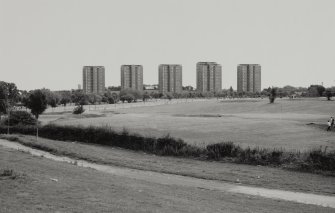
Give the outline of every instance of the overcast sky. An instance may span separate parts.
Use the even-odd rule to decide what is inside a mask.
[[[236,66],[241,63],[257,63],[262,65],[262,87],[291,85],[296,86],[307,86],[323,82],[326,87],[335,85],[335,0],[52,0],[0,0],[0,80],[14,82],[21,89],[32,89],[45,87],[54,90],[77,88],[77,84],[82,84],[82,66],[87,65],[101,65],[106,67],[106,86],[120,85],[120,65],[125,64],[142,64],[144,68],[144,84],[154,84],[158,83],[158,65],[162,63],[177,63],[183,65],[183,85],[196,85],[196,62],[201,61],[215,61],[223,66],[223,88],[236,87],[237,76]]]

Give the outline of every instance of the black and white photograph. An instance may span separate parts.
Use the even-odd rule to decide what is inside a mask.
[[[0,0],[0,213],[220,213],[335,213],[335,0]]]

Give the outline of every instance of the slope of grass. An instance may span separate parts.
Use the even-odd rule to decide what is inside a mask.
[[[143,151],[159,155],[174,156],[212,160],[222,160],[226,161],[246,164],[259,165],[280,166],[286,168],[301,170],[311,172],[323,172],[331,175],[335,175],[335,151],[330,151],[318,149],[302,153],[275,149],[253,148],[243,148],[230,142],[225,142],[209,145],[203,148],[190,145],[180,139],[176,139],[169,136],[158,138],[146,137],[134,134],[130,134],[126,131],[119,133],[114,131],[110,128],[61,126],[53,125],[46,125],[39,128],[39,132],[40,136],[51,139],[65,141],[76,141],[94,144],[113,146],[133,150]],[[31,135],[35,135],[35,127],[26,126],[11,127],[11,132]],[[6,127],[0,125],[0,133],[6,133]]]
[[[216,161],[206,160],[197,160],[188,158],[184,158],[154,155],[139,151],[134,151],[108,146],[75,142],[71,142],[59,141],[41,138],[37,142],[35,136],[19,135],[2,135],[1,137],[16,141],[26,146],[43,150],[47,150],[55,155],[62,156],[67,156],[76,159],[89,161],[95,163],[151,171],[187,176],[205,179],[209,179],[235,183],[237,179],[243,184],[273,189],[277,189],[322,194],[335,194],[334,177],[295,171],[265,166],[257,166]]]
[[[286,212],[290,212],[294,213],[301,212],[309,213],[316,212],[333,212],[333,209],[310,205],[299,204],[292,202],[280,201],[238,194],[222,193],[215,190],[205,190],[197,188],[160,184],[133,179],[120,176],[110,175],[94,170],[32,156],[15,150],[7,150],[0,147],[0,168],[8,167],[14,171],[26,174],[26,178],[11,180],[12,179],[0,180],[0,199],[1,203],[0,208],[0,212],[10,213],[70,212],[140,212],[183,212],[187,213],[200,212],[228,212],[232,213],[245,212],[255,212],[262,213],[271,212],[275,213]]]

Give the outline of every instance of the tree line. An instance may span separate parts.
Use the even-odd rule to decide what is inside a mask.
[[[46,108],[47,106],[54,107],[61,106],[66,106],[69,104],[80,106],[92,104],[115,104],[119,102],[129,102],[146,101],[150,99],[163,99],[196,98],[235,98],[248,97],[252,98],[261,97],[289,97],[293,95],[296,95],[304,97],[327,97],[329,101],[335,94],[335,87],[326,88],[321,85],[311,85],[309,88],[288,86],[282,87],[271,87],[264,89],[260,92],[252,93],[248,92],[238,93],[231,87],[228,89],[224,89],[219,92],[201,92],[194,90],[189,87],[184,87],[182,92],[178,93],[162,93],[156,90],[141,91],[130,89],[124,89],[116,92],[115,88],[119,89],[119,87],[110,87],[106,89],[105,93],[101,94],[85,94],[82,90],[52,91],[45,88],[29,91],[19,90],[14,83],[11,83],[0,81],[0,116],[7,113],[9,111],[14,107],[26,107],[31,109],[33,100],[35,98],[41,102],[41,105]]]

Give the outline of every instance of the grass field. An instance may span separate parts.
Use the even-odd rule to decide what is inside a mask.
[[[74,165],[57,162],[40,157],[34,157],[29,154],[14,150],[10,150],[0,147],[0,211],[8,213],[21,212],[144,212],[258,212],[333,212],[333,209],[316,206],[263,198],[213,190],[208,190],[197,187],[174,185],[169,185],[108,174],[91,169],[78,167]],[[85,144],[79,150],[75,148],[77,155],[86,152],[97,158],[101,155],[95,156],[96,151],[90,153],[91,148],[99,150],[98,146],[89,147]],[[329,191],[325,183],[323,187],[310,188],[309,184],[319,177],[312,175],[304,184],[310,189],[319,189]],[[133,156],[121,151],[110,149],[109,157],[116,153],[123,155],[121,159],[131,160]],[[149,159],[150,157],[138,158],[145,161],[144,166],[157,163],[153,161],[160,159]],[[245,173],[244,168],[235,168],[234,173]],[[8,176],[1,172],[7,170],[13,171],[13,175]],[[296,181],[298,188],[303,181]],[[62,147],[60,143],[49,141]],[[108,161],[117,161],[117,157]],[[102,152],[109,152],[104,147]],[[252,171],[253,175],[260,171]],[[169,159],[163,158],[164,163]],[[99,155],[102,151],[97,150]],[[213,167],[215,172],[218,168]],[[169,162],[175,166],[174,162]]]
[[[326,132],[326,123],[330,116],[335,116],[335,102],[322,99],[297,99],[293,100],[283,99],[277,99],[275,104],[268,104],[268,99],[220,100],[213,99],[208,101],[183,103],[175,104],[168,104],[156,106],[148,106],[129,108],[121,108],[110,111],[87,111],[82,115],[73,115],[69,113],[48,113],[41,116],[41,121],[45,123],[51,122],[59,125],[110,126],[117,130],[121,131],[125,128],[131,132],[137,133],[148,136],[162,136],[168,134],[174,137],[181,138],[189,143],[201,146],[222,141],[230,141],[245,146],[256,146],[272,148],[279,148],[299,150],[303,150],[321,147],[327,147],[331,150],[335,150],[335,129],[331,132]]]
[[[335,180],[333,176],[329,176],[285,170],[280,168],[273,168],[265,166],[259,166],[239,164],[204,161],[200,160],[181,158],[163,156],[159,156],[142,152],[128,150],[106,146],[88,144],[76,142],[76,143],[52,140],[40,138],[37,142],[35,136],[19,135],[12,135],[9,137],[14,137],[18,138],[21,144],[30,147],[38,147],[42,150],[52,150],[51,152],[57,155],[64,156],[68,156],[73,158],[86,160],[100,164],[151,171],[167,173],[168,174],[174,174],[205,179],[217,180],[226,182],[235,183],[238,178],[241,183],[251,186],[263,187],[273,189],[330,195],[335,195]],[[6,135],[0,135],[0,138],[6,138]]]

